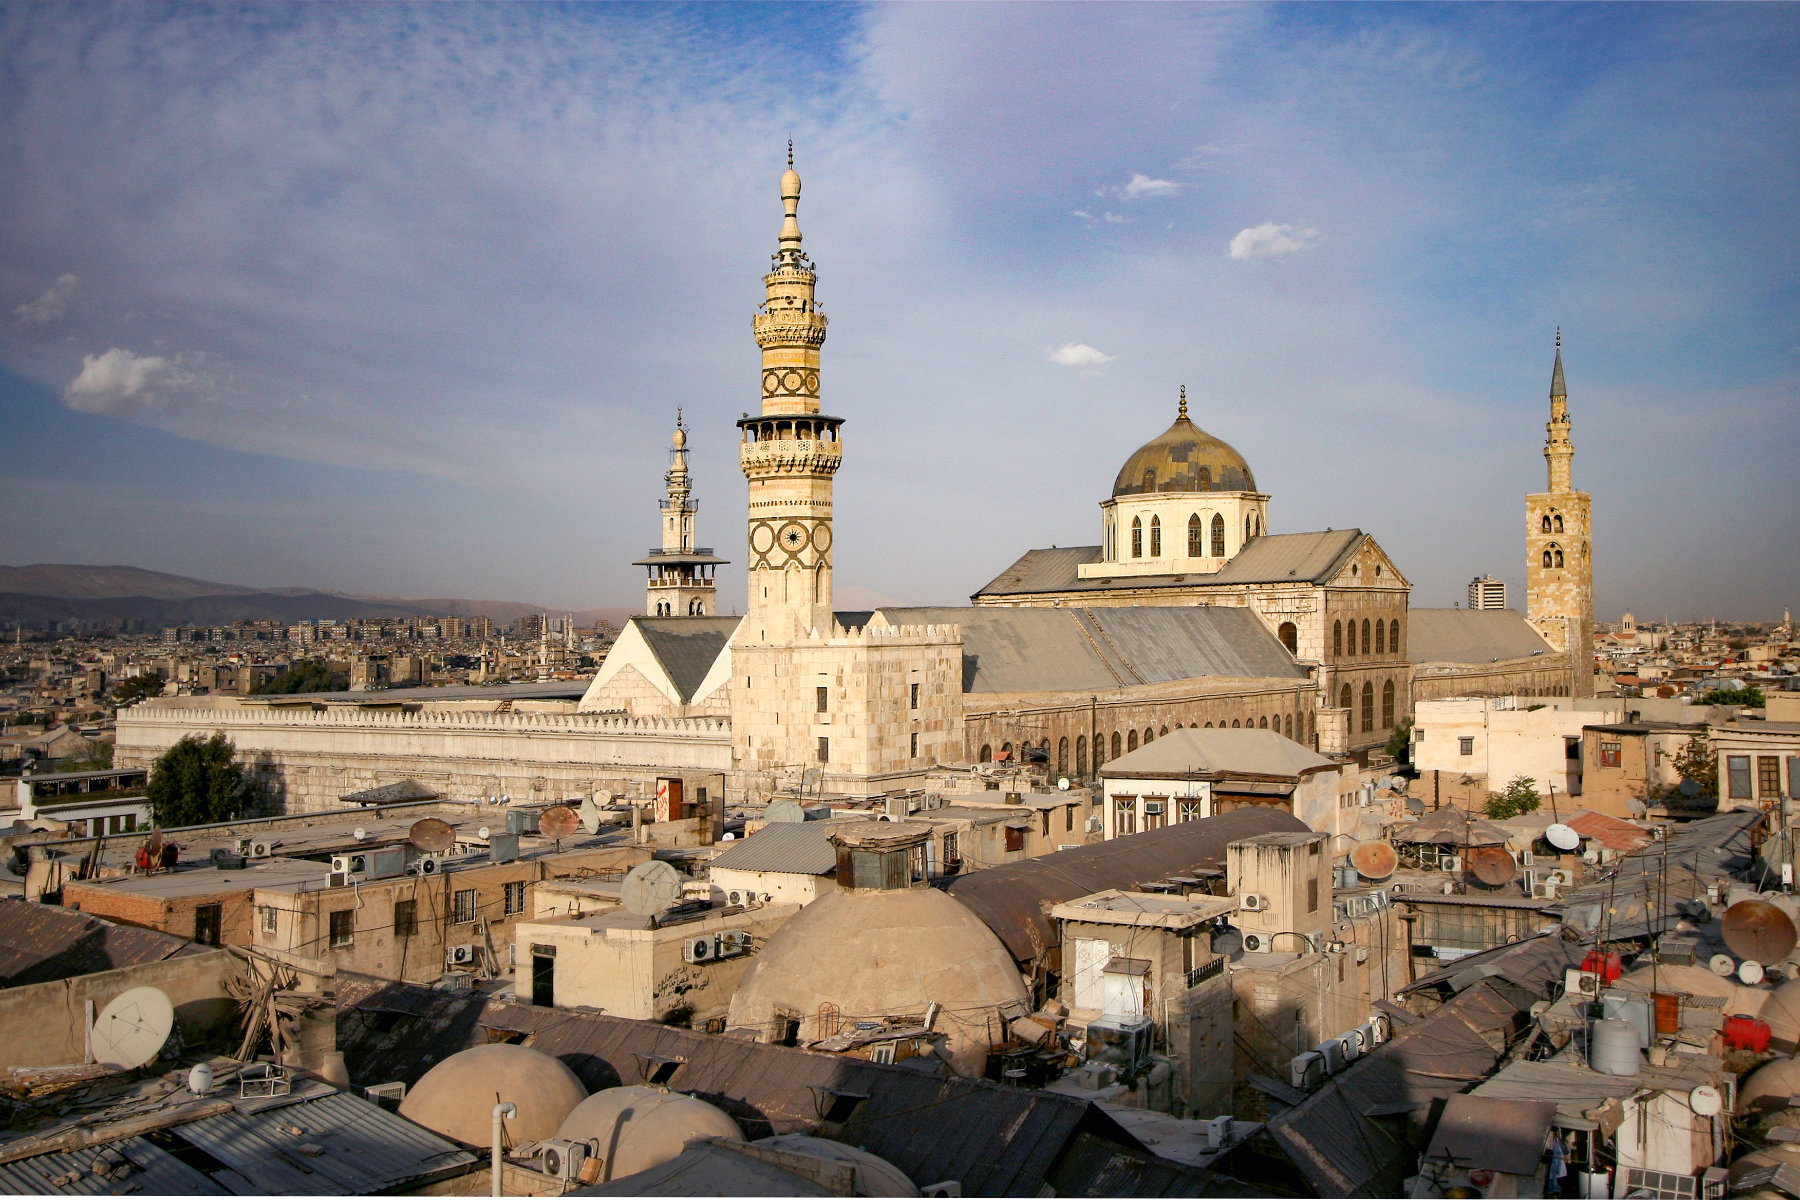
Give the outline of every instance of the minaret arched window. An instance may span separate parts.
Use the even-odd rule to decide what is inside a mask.
[[[1553,558],[1552,551],[1547,548],[1542,552],[1541,559],[1541,563],[1542,567],[1547,569],[1553,567]]]
[[[1386,635],[1385,622],[1376,621],[1374,625],[1375,641],[1375,653],[1381,655],[1386,653]]]
[[[1554,563],[1555,567],[1560,568],[1564,566],[1563,552],[1558,547],[1554,552]]]
[[[1191,515],[1187,524],[1187,553],[1189,557],[1202,557],[1204,550],[1204,527],[1200,517],[1197,513]]]
[[[1143,535],[1141,517],[1134,517],[1131,529],[1131,557],[1136,558],[1142,557]]]
[[[1390,728],[1394,725],[1395,709],[1395,686],[1392,679],[1384,683],[1382,691],[1382,729]]]
[[[1552,527],[1553,531],[1559,533],[1564,531],[1564,522],[1561,514],[1557,514],[1553,516]]]
[[[1225,527],[1222,515],[1215,513],[1212,518],[1210,531],[1211,553],[1212,557],[1222,557],[1226,554],[1225,545]]]
[[[1245,540],[1248,541],[1252,536],[1252,517],[1248,514],[1245,515]]]
[[[1545,514],[1541,520],[1541,532],[1548,533],[1552,531],[1552,524],[1550,514]]]
[[[1343,631],[1342,620],[1334,621],[1333,630],[1333,639],[1332,652],[1335,657],[1341,657],[1343,653]]]
[[[1153,515],[1150,525],[1150,557],[1155,558],[1162,556],[1160,516]]]
[[[1390,621],[1389,638],[1390,653],[1396,656],[1401,655],[1400,624],[1397,618]]]
[[[1361,732],[1372,732],[1374,727],[1374,691],[1372,683],[1364,682],[1361,693]]]
[[[1069,762],[1069,742],[1067,737],[1059,738],[1057,753],[1057,770],[1059,775],[1067,775]]]

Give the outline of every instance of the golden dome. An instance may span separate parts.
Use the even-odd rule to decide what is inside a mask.
[[[1116,478],[1112,496],[1117,497],[1160,492],[1256,491],[1254,479],[1248,464],[1234,448],[1200,429],[1188,417],[1184,386],[1176,420],[1164,433],[1142,446],[1129,457]]]

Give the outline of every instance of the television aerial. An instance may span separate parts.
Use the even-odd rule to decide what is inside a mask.
[[[574,810],[563,804],[547,807],[540,815],[538,825],[539,835],[558,841],[574,834],[581,826],[580,819]]]
[[[627,911],[640,916],[653,916],[666,910],[680,901],[682,893],[682,881],[680,875],[666,862],[651,860],[632,868],[623,879],[621,887],[621,900]]]
[[[107,1005],[96,1020],[91,1037],[94,1058],[99,1064],[117,1070],[129,1070],[145,1065],[159,1054],[174,1026],[174,1009],[167,995],[155,987],[137,987],[125,991]]]
[[[441,853],[450,850],[455,844],[456,836],[454,827],[440,818],[428,817],[415,822],[409,829],[408,841],[416,849],[425,854]]]
[[[1569,825],[1555,822],[1546,828],[1545,837],[1550,845],[1559,851],[1571,852],[1579,848],[1581,841],[1581,835]]]

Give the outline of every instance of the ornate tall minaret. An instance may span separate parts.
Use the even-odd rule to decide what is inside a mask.
[[[804,250],[796,216],[802,182],[793,168],[790,141],[787,169],[779,184],[785,215],[771,270],[764,278],[767,297],[752,321],[761,356],[761,413],[741,419],[740,461],[749,489],[748,520],[749,577],[747,619],[738,636],[740,642],[780,643],[807,636],[814,628],[828,634],[832,626],[832,479],[841,462],[840,418],[821,415],[819,396],[820,353],[828,320],[813,298],[817,276]]]
[[[697,504],[691,499],[691,483],[686,460],[687,434],[678,408],[676,426],[672,440],[671,465],[665,474],[666,498],[662,503],[662,545],[634,564],[647,566],[646,612],[653,616],[711,616],[716,612],[715,567],[727,561],[713,556],[710,548],[698,548],[694,545]]]
[[[1550,391],[1550,418],[1544,452],[1547,465],[1547,491],[1527,496],[1527,618],[1547,641],[1570,655],[1572,696],[1591,696],[1593,627],[1590,494],[1575,490],[1572,481],[1573,448],[1558,330]]]

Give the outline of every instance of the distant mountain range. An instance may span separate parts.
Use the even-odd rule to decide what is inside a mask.
[[[128,566],[41,564],[17,567],[0,565],[0,623],[22,622],[29,627],[60,621],[140,620],[149,628],[173,625],[221,625],[236,621],[269,619],[292,623],[300,620],[398,617],[428,614],[465,617],[486,616],[501,625],[538,611],[558,615],[566,610],[516,601],[350,595],[303,588],[262,588],[200,580]],[[600,608],[574,611],[577,622],[586,625],[603,618],[617,627],[634,609]]]

